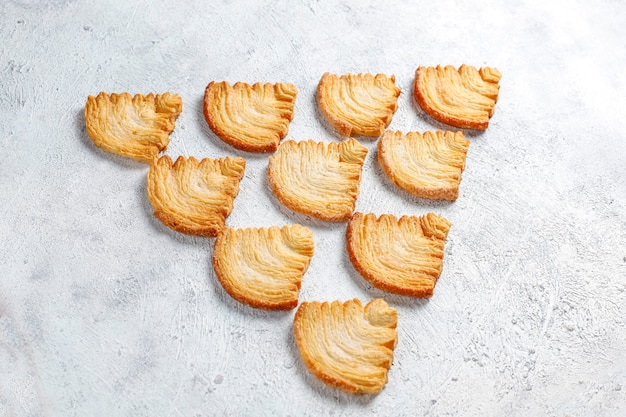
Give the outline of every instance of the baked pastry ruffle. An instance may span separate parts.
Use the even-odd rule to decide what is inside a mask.
[[[462,172],[465,166],[466,155],[471,142],[464,137],[462,132],[439,131],[422,133],[416,132],[404,133],[400,132],[386,131],[378,142],[378,159],[385,174],[395,185],[413,195],[423,198],[446,200],[457,200]]]
[[[417,102],[424,111],[438,121],[459,128],[483,130],[488,128],[489,120],[493,114],[495,105],[498,99],[499,89],[500,72],[494,68],[485,67],[478,70],[474,66],[463,65],[457,70],[452,66],[418,67],[415,74],[414,95]]]
[[[268,179],[272,191],[281,203],[292,210],[326,221],[346,221],[354,211],[359,190],[362,167],[368,150],[355,139],[351,138],[339,143],[331,143],[315,142],[311,140],[298,142],[291,140],[283,142],[276,153],[269,158]]]
[[[175,129],[175,121],[182,110],[182,100],[180,96],[169,93],[160,94],[136,95],[132,97],[129,93],[109,94],[102,92],[95,96],[89,96],[84,110],[87,131],[96,146],[108,152],[148,163],[157,157],[160,152],[165,150],[169,143],[169,134]]]
[[[220,232],[215,242],[213,258],[213,266],[219,280],[226,292],[239,302],[258,308],[273,310],[288,310],[296,307],[302,278],[308,267],[314,252],[313,233],[307,228],[296,224],[282,227],[236,229],[227,227]]]
[[[228,157],[217,160],[206,158],[199,161],[192,157],[187,158],[180,156],[173,165],[171,158],[166,155],[153,161],[149,169],[147,185],[149,199],[154,209],[154,215],[167,226],[182,233],[213,237],[224,228],[226,217],[232,212],[234,200],[239,191],[239,183],[244,174],[245,159]]]
[[[288,131],[289,124],[293,117],[297,88],[292,84],[283,83],[269,84],[256,83],[252,85],[246,83],[238,82],[231,86],[228,82],[210,82],[205,90],[204,103],[204,115],[212,131],[224,142],[238,149],[250,152],[274,152]]]
[[[347,250],[351,261],[357,271],[376,288],[389,292],[414,297],[431,297],[436,283],[441,273],[444,253],[444,245],[451,223],[444,218],[431,213],[423,216],[403,216],[399,219],[389,214],[384,214],[377,218],[375,214],[364,214],[356,212],[348,223],[347,230]]]
[[[341,134],[348,137],[353,135],[374,136],[380,136],[391,121],[393,115],[397,108],[397,100],[401,91],[395,84],[395,77],[382,74],[350,74],[338,76],[334,74],[325,73],[318,84],[317,95],[318,106],[329,123]]]
[[[388,372],[393,360],[393,352],[397,339],[397,311],[389,306],[383,299],[374,299],[364,307],[357,298],[343,303],[338,301],[328,302],[303,302],[297,310],[294,320],[294,330],[295,340],[305,365],[312,374],[328,385],[353,394],[375,394],[381,391],[388,380]]]

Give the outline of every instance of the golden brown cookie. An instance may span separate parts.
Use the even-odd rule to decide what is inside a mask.
[[[425,198],[447,200],[456,200],[458,196],[459,186],[470,141],[465,138],[462,132],[439,131],[422,133],[416,132],[411,132],[404,134],[400,132],[386,131],[378,143],[378,159],[385,174],[395,185],[418,197]]]
[[[373,299],[364,308],[358,298],[342,303],[338,301],[330,302],[303,302],[297,310],[294,320],[295,341],[306,366],[315,376],[328,385],[353,394],[375,394],[381,391],[388,380],[388,372],[393,360],[393,352],[397,339],[397,311],[389,306],[383,299]]]
[[[302,277],[307,269],[314,252],[313,233],[307,228],[297,224],[281,227],[236,229],[227,227],[220,232],[214,245],[213,264],[217,277],[224,288],[235,300],[253,307],[274,310],[289,310],[297,306]]]
[[[400,89],[395,86],[395,77],[382,74],[350,74],[339,76],[325,72],[318,85],[317,95],[318,105],[328,122],[341,134],[348,137],[353,135],[374,136],[380,136],[391,121],[393,115],[397,108],[397,99],[400,94]]]
[[[108,94],[101,92],[95,97],[89,95],[85,108],[85,118],[87,131],[96,146],[108,152],[149,163],[162,151],[166,149],[169,142],[169,135],[174,129],[176,120],[182,110],[182,99],[177,95],[169,93],[153,95],[136,95],[132,98],[129,93],[115,94]]]
[[[404,216],[399,219],[392,215],[384,214],[378,218],[373,214],[355,213],[348,224],[347,231],[347,248],[350,259],[356,270],[368,281],[381,290],[413,297],[431,297],[442,268],[444,252],[444,243],[451,224],[445,219],[432,213],[422,216]]]
[[[225,226],[225,220],[233,208],[233,202],[239,191],[239,183],[244,174],[245,160],[239,157],[235,158],[228,157],[217,160],[206,158],[199,162],[193,157],[186,158],[181,155],[173,165],[169,156],[165,155],[153,161],[149,169],[147,185],[149,199],[154,209],[154,215],[167,226],[182,233],[213,237]]]
[[[225,142],[238,149],[250,152],[274,152],[288,131],[289,124],[293,117],[297,89],[294,85],[285,83],[269,84],[257,83],[253,85],[237,82],[232,86],[226,82],[210,82],[205,90],[204,103],[204,115],[212,131]]]
[[[482,130],[487,129],[490,118],[493,114],[499,91],[500,72],[494,68],[485,67],[478,70],[474,66],[463,65],[457,70],[453,66],[419,67],[415,72],[414,97],[424,111],[435,119],[439,121],[455,127]]]
[[[281,203],[292,210],[326,221],[346,221],[354,210],[359,189],[362,168],[368,149],[352,138],[340,143],[319,143],[311,140],[298,142],[291,140],[283,142],[276,153],[269,159],[268,178],[272,191]]]

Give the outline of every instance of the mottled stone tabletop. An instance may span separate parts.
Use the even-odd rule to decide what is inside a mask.
[[[622,126],[626,111],[626,3],[618,1],[373,1],[238,1],[3,0],[0,7],[0,416],[327,416],[626,416],[626,140]],[[414,72],[418,65],[461,64],[497,67],[503,75],[499,101],[487,132],[464,131],[471,142],[458,201],[442,204],[412,197],[389,184],[376,160],[376,139],[361,141],[369,148],[356,210],[364,212],[419,215],[432,211],[453,222],[446,245],[443,271],[431,300],[421,300],[386,294],[370,286],[353,270],[345,250],[345,223],[323,223],[289,211],[273,197],[266,182],[267,155],[244,154],[220,142],[209,129],[201,113],[204,88],[211,80],[291,82],[300,89],[288,138],[338,142],[339,138],[323,121],[315,103],[315,89],[322,73],[377,72],[395,75],[402,92],[390,129],[405,131],[447,129],[423,113],[411,97]],[[243,156],[248,166],[228,225],[254,227],[300,223],[313,229],[316,253],[301,286],[300,301],[385,298],[399,313],[398,342],[388,384],[379,395],[353,396],[328,388],[308,373],[300,358],[292,336],[293,311],[273,313],[248,308],[231,299],[220,286],[211,267],[213,240],[174,233],[154,218],[146,194],[147,165],[99,151],[86,134],[83,111],[87,96],[103,91],[141,93],[170,91],[182,95],[184,106],[166,154],[204,157]]]

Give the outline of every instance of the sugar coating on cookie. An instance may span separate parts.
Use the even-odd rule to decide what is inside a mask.
[[[239,302],[258,308],[273,310],[289,310],[297,306],[302,277],[307,269],[314,252],[314,242],[311,230],[298,224],[281,227],[236,229],[227,227],[220,232],[215,242],[213,258],[213,266],[219,280],[226,292]]]
[[[401,91],[395,84],[395,77],[382,74],[348,74],[339,76],[334,74],[325,73],[318,84],[317,95],[318,106],[329,123],[341,134],[345,136],[359,135],[376,137],[381,135],[386,127],[390,124],[393,115],[397,108],[397,100]]]
[[[147,185],[149,199],[154,209],[154,215],[167,226],[182,233],[213,237],[225,226],[225,218],[233,211],[234,199],[239,191],[239,183],[244,174],[245,159],[228,157],[217,160],[206,158],[199,161],[193,157],[186,158],[180,155],[174,164],[170,157],[166,155],[153,161],[149,169]]]
[[[210,82],[205,90],[204,103],[204,115],[212,131],[224,142],[238,149],[250,152],[274,152],[282,139],[287,135],[290,122],[293,118],[297,89],[293,84],[283,83],[269,84],[256,83],[252,85],[242,82],[238,82],[231,86],[228,82]]]
[[[294,320],[294,329],[295,341],[307,369],[325,384],[352,394],[375,394],[381,391],[388,381],[388,372],[393,360],[393,353],[397,340],[397,311],[389,306],[383,299],[374,299],[364,306],[357,298],[343,303],[338,301],[328,302],[303,302],[297,310]]]
[[[150,163],[162,151],[166,149],[169,143],[169,136],[175,127],[175,121],[182,110],[182,100],[180,96],[171,93],[140,95],[131,96],[128,92],[117,94],[109,94],[102,92],[95,96],[88,97],[84,112],[87,131],[96,146],[108,152],[140,161]]]
[[[466,156],[470,143],[464,136],[462,132],[441,131],[413,132],[404,133],[396,131],[385,131],[378,143],[378,160],[386,176],[398,187],[417,197],[442,200],[457,200],[462,174],[465,166]]]
[[[356,270],[368,281],[377,288],[388,292],[415,297],[431,297],[436,283],[441,273],[444,254],[444,243],[451,225],[449,221],[433,213],[422,216],[403,216],[399,219],[389,214],[384,214],[378,217],[374,214],[355,213],[347,225],[347,248],[350,259]]]
[[[368,150],[355,139],[351,138],[340,143],[315,142],[311,140],[298,142],[291,140],[283,142],[276,153],[269,158],[268,171],[268,180],[273,193],[281,203],[292,210],[326,221],[346,221],[354,211],[359,190],[362,167]]]
[[[418,67],[415,74],[414,97],[424,111],[438,121],[459,128],[483,130],[488,128],[490,119],[493,115],[499,92],[499,82],[501,75],[497,69],[488,67],[477,69],[473,66],[463,65],[458,70],[452,66]]]

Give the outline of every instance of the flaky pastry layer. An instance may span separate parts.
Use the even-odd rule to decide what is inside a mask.
[[[138,94],[133,97],[128,93],[112,94],[101,92],[96,97],[89,96],[84,110],[87,131],[96,146],[108,152],[149,163],[162,151],[166,149],[169,142],[169,134],[175,129],[175,121],[182,110],[182,99],[177,95],[169,93],[143,96]]]
[[[238,157],[234,158],[228,157],[217,160],[206,158],[199,161],[192,157],[187,158],[180,156],[173,165],[171,158],[166,155],[152,161],[149,169],[147,185],[149,199],[154,209],[154,215],[167,226],[182,233],[213,237],[225,226],[225,219],[232,212],[234,199],[239,191],[239,183],[244,174],[245,160]]]
[[[380,136],[391,121],[393,115],[397,108],[397,99],[400,94],[400,89],[395,86],[395,77],[382,74],[350,74],[339,76],[325,72],[318,85],[317,96],[319,108],[331,125],[341,134],[345,136],[359,135],[368,136]]]
[[[343,303],[336,301],[331,303],[303,302],[297,310],[294,320],[294,330],[295,340],[305,365],[311,373],[328,385],[353,394],[374,394],[380,392],[388,380],[388,372],[393,360],[393,352],[397,339],[397,311],[389,306],[383,299],[374,299],[364,307],[357,298]]]
[[[292,210],[326,221],[346,221],[354,211],[359,190],[362,167],[368,150],[355,139],[351,138],[339,143],[329,143],[315,142],[311,140],[298,142],[291,140],[283,142],[276,153],[269,158],[268,173],[268,180],[274,194],[281,203]]]
[[[204,115],[210,127],[217,136],[225,142],[238,149],[251,152],[274,152],[288,131],[289,124],[293,117],[297,88],[292,84],[283,83],[271,84],[256,83],[252,85],[238,82],[231,86],[228,82],[210,82],[205,90],[204,103]]]
[[[414,95],[416,100],[422,109],[436,120],[458,128],[484,130],[488,128],[489,120],[493,114],[495,105],[498,99],[499,89],[500,72],[494,68],[485,67],[478,70],[474,66],[463,65],[457,70],[452,66],[418,67],[415,74]]]
[[[378,159],[385,174],[398,187],[418,197],[431,199],[456,200],[458,196],[462,172],[465,166],[466,155],[471,142],[464,137],[462,132],[439,131],[422,133],[416,132],[410,132],[405,134],[401,132],[386,131],[378,143]]]
[[[224,288],[235,300],[253,307],[274,310],[288,310],[296,307],[302,278],[307,269],[314,252],[313,233],[307,228],[297,224],[281,227],[236,229],[226,227],[219,233],[214,246],[213,264],[217,277]]]
[[[389,214],[384,214],[377,218],[373,213],[365,214],[356,212],[348,223],[347,232],[347,248],[350,259],[356,270],[368,281],[378,288],[385,291],[413,297],[431,297],[437,280],[441,274],[444,252],[444,243],[451,225],[446,219],[432,213],[422,216],[403,216],[399,219]]]

